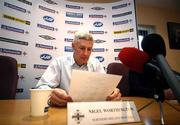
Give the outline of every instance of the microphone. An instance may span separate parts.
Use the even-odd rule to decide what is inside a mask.
[[[120,52],[118,56],[121,62],[128,67],[129,67],[129,69],[138,73],[143,73],[144,65],[149,59],[148,53],[147,55],[145,52],[144,52],[136,48],[132,47],[127,47],[123,48]]]
[[[158,34],[150,34],[144,38],[141,43],[141,46],[144,52],[145,52],[151,57],[149,58],[153,58],[158,54],[160,54],[164,56],[165,58],[166,54],[166,49],[164,41],[162,37]]]
[[[158,67],[157,67],[149,62],[150,58],[149,58],[148,54],[136,48],[132,47],[124,47],[120,52],[118,56],[121,62],[125,65],[130,68],[129,75],[130,93],[131,94],[135,96],[137,96],[150,97],[150,98],[154,97],[154,95],[158,93],[159,97],[160,100],[164,100],[164,96],[162,87],[161,86],[163,82],[162,83],[162,79],[158,79],[157,80],[157,76],[159,76],[159,78],[161,73]]]
[[[143,38],[141,45],[143,50],[143,51],[147,53],[150,57],[156,60],[161,71],[166,81],[172,90],[178,101],[180,104],[180,83],[177,79],[175,75],[171,69],[168,63],[164,57],[166,56],[166,52],[165,45],[163,38],[158,34],[150,34]]]

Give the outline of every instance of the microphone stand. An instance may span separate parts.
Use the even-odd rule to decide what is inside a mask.
[[[159,103],[160,112],[160,116],[161,124],[162,125],[166,124],[164,122],[164,113],[162,104],[164,101],[164,96],[162,88],[156,87],[158,88],[155,87],[154,99]]]
[[[154,83],[154,99],[155,99],[158,104],[159,102],[160,113],[160,117],[161,125],[162,125],[166,124],[164,122],[164,113],[162,103],[163,103],[165,99],[164,92],[162,87],[163,85],[161,84],[163,84],[161,72],[158,67],[150,63],[147,63],[146,66],[146,71],[149,71],[151,75],[152,83]]]
[[[154,94],[154,98],[157,102],[158,104],[159,102],[160,115],[161,125],[164,125],[164,114],[163,107],[162,103],[163,103],[165,99],[163,89],[160,83],[161,83],[161,79],[160,81],[159,76],[155,76],[157,77],[153,80],[156,80],[154,81],[156,85],[155,84]]]

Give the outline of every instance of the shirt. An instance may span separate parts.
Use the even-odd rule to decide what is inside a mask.
[[[73,59],[73,54],[69,55],[68,55],[60,57],[55,58],[50,64],[44,73],[36,86],[36,87],[41,88],[60,88],[64,90],[68,93],[69,91],[70,85],[70,81],[73,68],[74,69],[83,70],[93,72],[105,73],[105,71],[102,65],[99,61],[98,59],[90,57],[86,65],[78,66],[75,62],[74,57]]]

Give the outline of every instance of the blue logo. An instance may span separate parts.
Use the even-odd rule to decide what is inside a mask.
[[[101,31],[89,31],[90,34],[105,34],[107,32]]]
[[[93,48],[92,51],[95,52],[103,52],[108,51],[108,49],[102,48]]]
[[[66,17],[79,18],[83,18],[83,13],[76,13],[70,12],[66,12]]]
[[[40,57],[42,60],[48,61],[52,59],[52,56],[48,54],[41,54]]]
[[[57,13],[58,15],[59,12],[53,9],[52,9],[39,5],[39,9],[52,13]]]
[[[67,42],[73,42],[73,39],[69,38],[64,38],[64,41]]]
[[[95,14],[91,14],[90,13],[89,18],[106,18],[106,15],[99,15]]]
[[[76,25],[80,25],[81,23],[77,21],[65,21],[65,24],[69,24]]]
[[[25,9],[14,5],[6,2],[4,2],[4,6],[17,10],[22,12],[25,13],[28,11]]]
[[[16,0],[18,1],[28,5],[31,5],[32,7],[32,2],[30,2],[26,0]]]
[[[5,25],[1,25],[1,29],[12,31],[14,32],[23,33],[23,34],[26,33],[28,34],[28,31],[25,31],[22,29],[17,28]]]
[[[130,38],[124,38],[120,39],[114,39],[115,44],[116,43],[121,42],[125,42],[130,41]]]
[[[129,12],[126,12],[118,14],[112,15],[112,18],[116,18],[129,15],[132,14],[132,11],[127,11]]]
[[[18,40],[12,39],[1,37],[0,36],[0,41],[5,42],[9,42],[10,43],[23,45],[28,46],[28,42]]]
[[[113,6],[112,5],[112,9],[118,9],[126,7],[131,4],[129,3],[124,3],[124,4]]]
[[[73,48],[70,46],[65,46],[64,49],[65,52],[73,52]]]
[[[48,65],[46,65],[34,64],[34,68],[37,69],[47,69]]]
[[[9,49],[4,48],[0,48],[0,52],[8,54],[21,55],[22,55],[22,51]]]
[[[53,5],[57,5],[57,3],[51,0],[43,0],[46,2]]]
[[[93,41],[96,43],[103,43],[107,41],[103,40],[98,39]]]
[[[128,24],[126,23],[133,21],[130,19],[131,20],[127,20],[129,19],[121,21],[113,22],[113,25],[117,25]]]
[[[37,27],[42,28],[47,30],[56,31],[59,29],[53,27],[41,24],[37,24]]]
[[[114,49],[114,52],[120,52],[121,51],[120,47],[119,49]]]
[[[54,19],[52,17],[48,16],[44,16],[43,19],[48,22],[54,22]]]
[[[101,62],[105,61],[104,60],[104,57],[100,56],[96,56],[95,58],[96,58]]]
[[[92,24],[96,27],[102,27],[103,25],[103,23],[101,22],[95,22]]]
[[[66,8],[77,9],[82,9],[83,7],[72,5],[66,5]]]
[[[52,50],[56,48],[57,47],[55,47],[48,45],[36,43],[35,47],[46,49]]]

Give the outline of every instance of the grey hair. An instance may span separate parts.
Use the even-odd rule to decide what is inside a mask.
[[[92,35],[90,34],[86,31],[77,31],[74,36],[74,38],[73,42],[75,42],[79,40],[80,39],[86,40],[94,42]]]

